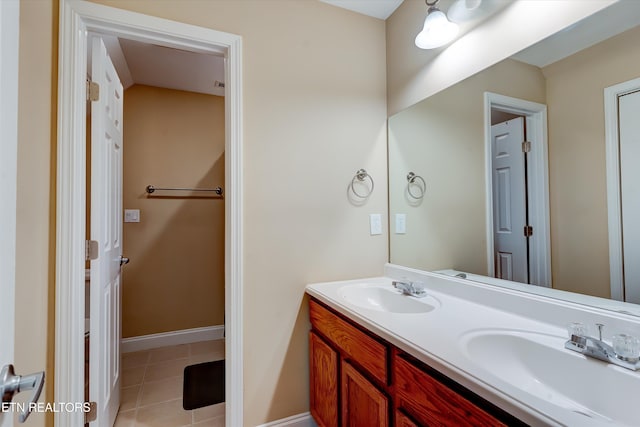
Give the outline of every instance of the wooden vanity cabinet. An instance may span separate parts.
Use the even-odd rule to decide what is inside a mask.
[[[418,360],[398,349],[335,311],[312,298],[309,306],[312,329],[310,333],[310,397],[311,413],[319,427],[423,427],[525,426],[525,424]]]
[[[374,338],[371,333],[365,332],[362,328],[314,300],[310,300],[310,317],[313,331],[322,336],[345,358],[354,361],[365,372],[381,384],[386,384],[388,375],[389,345],[378,338]]]
[[[366,427],[373,426],[388,427],[390,418],[389,413],[391,407],[387,389],[388,383],[390,346],[332,310],[314,300],[310,300],[310,316],[312,327],[310,334],[310,398],[311,414],[319,426]]]

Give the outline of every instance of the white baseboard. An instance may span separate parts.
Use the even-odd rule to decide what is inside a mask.
[[[257,426],[258,427],[317,427],[317,425],[313,419],[309,412],[304,413],[292,416]]]
[[[121,349],[122,353],[126,353],[168,346],[191,343],[202,341],[220,339],[224,337],[224,325],[218,325],[216,326],[204,327],[140,336],[121,339]]]

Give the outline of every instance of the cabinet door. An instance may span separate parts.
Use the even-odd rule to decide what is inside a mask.
[[[338,427],[338,354],[317,335],[310,331],[310,411],[317,424],[321,427]]]
[[[387,397],[381,392],[352,366],[348,362],[342,361],[341,389],[342,391],[342,427],[369,427],[373,426],[382,427],[387,427],[389,418],[388,403]]]

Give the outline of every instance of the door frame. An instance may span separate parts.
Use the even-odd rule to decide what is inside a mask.
[[[624,285],[622,225],[622,219],[621,204],[622,200],[620,179],[618,102],[619,97],[634,91],[640,90],[640,78],[631,80],[604,88],[605,136],[606,165],[607,199],[609,246],[610,283],[611,298],[620,301],[624,301]]]
[[[546,105],[502,95],[489,92],[484,92],[484,121],[486,216],[487,268],[489,276],[495,276],[494,258],[493,223],[493,189],[491,127],[491,110],[496,109],[501,111],[524,116],[527,130],[527,138],[531,143],[531,149],[529,153],[527,174],[529,198],[529,223],[533,226],[534,232],[530,242],[530,259],[529,266],[531,284],[552,288],[549,202],[548,171],[547,109]]]
[[[86,116],[85,85],[87,66],[87,32],[105,33],[170,47],[225,56],[225,187],[225,322],[227,330],[225,357],[230,361],[226,374],[226,425],[243,425],[243,332],[242,185],[242,38],[236,35],[79,0],[60,0],[60,10],[57,179],[56,250],[55,395],[58,402],[84,402],[84,279],[85,259]],[[84,424],[83,414],[59,412],[55,414],[56,427],[73,427]]]
[[[0,370],[4,363],[14,363],[15,337],[15,289],[16,267],[16,232],[18,141],[18,104],[19,20],[20,2],[15,1],[0,1],[0,132],[2,136],[0,162],[0,201],[0,236],[4,236],[0,241],[0,292],[2,296],[0,303],[0,327],[7,330],[1,334],[8,342],[2,343],[3,360],[0,360]],[[13,417],[11,411],[0,415],[0,426],[13,426]]]

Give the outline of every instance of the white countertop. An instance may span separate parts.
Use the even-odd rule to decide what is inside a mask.
[[[592,418],[550,403],[541,396],[535,396],[503,380],[499,376],[473,361],[463,344],[467,338],[484,331],[524,331],[537,334],[545,340],[578,358],[586,357],[562,348],[567,335],[564,325],[568,323],[557,323],[562,316],[562,303],[537,296],[533,296],[429,273],[421,273],[420,280],[424,283],[429,295],[438,301],[439,307],[427,313],[391,313],[364,308],[350,303],[341,296],[340,289],[346,286],[361,283],[391,287],[392,277],[379,277],[346,281],[312,284],[307,286],[307,293],[370,330],[378,336],[434,368],[509,413],[531,425],[601,426],[619,425],[601,418]],[[577,313],[569,313],[567,318],[576,320]],[[587,317],[600,314],[587,309]],[[539,316],[530,316],[530,310],[538,310]],[[637,375],[640,388],[640,374],[629,371],[631,375]],[[569,306],[566,311],[575,311],[577,307]],[[518,313],[518,306],[525,308],[523,313]],[[474,302],[485,299],[486,304]],[[594,390],[598,390],[598,384],[594,384]]]

